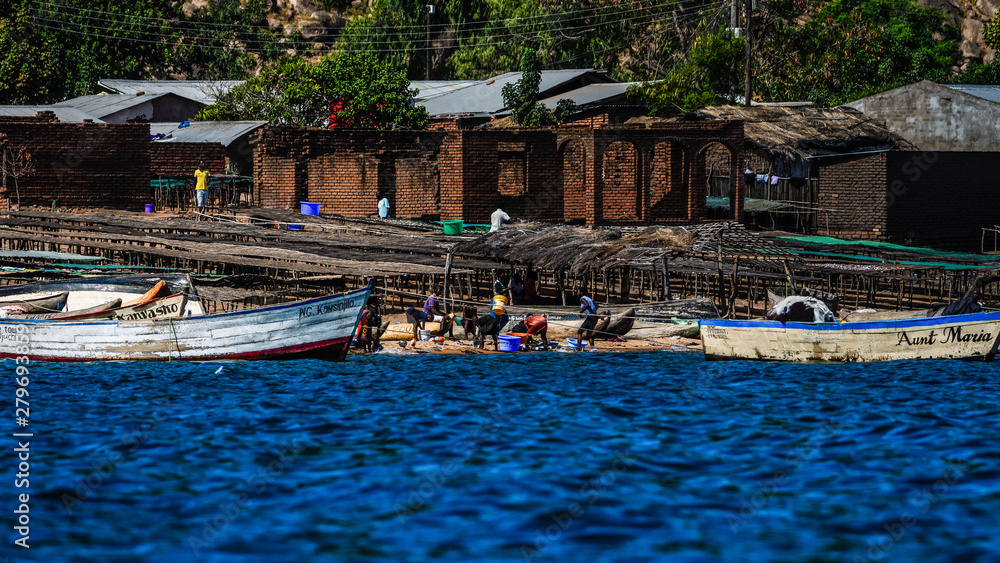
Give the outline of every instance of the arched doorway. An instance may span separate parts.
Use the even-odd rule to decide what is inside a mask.
[[[698,153],[697,161],[692,170],[692,175],[704,175],[700,178],[693,177],[691,184],[692,194],[696,202],[701,202],[705,210],[705,219],[733,219],[735,210],[735,203],[732,199],[735,195],[735,182],[741,179],[732,177],[736,170],[735,163],[736,155],[729,147],[719,142],[711,142],[704,146]]]
[[[586,147],[581,139],[570,139],[563,144],[560,150],[561,164],[561,179],[563,195],[563,221],[586,221]]]
[[[649,220],[654,221],[686,221],[690,219],[688,200],[689,192],[687,178],[684,146],[679,143],[667,141],[658,143],[653,147],[651,163],[649,191],[650,203],[650,211]]]

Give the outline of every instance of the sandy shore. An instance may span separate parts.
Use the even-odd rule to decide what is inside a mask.
[[[428,354],[501,354],[507,352],[495,352],[492,343],[488,338],[485,350],[474,349],[471,340],[447,339],[441,344],[430,341],[415,342],[411,341],[389,341],[383,342],[383,353]],[[700,340],[677,337],[670,337],[659,339],[630,340],[626,338],[626,342],[616,342],[596,340],[596,353],[625,352],[678,351],[698,351],[702,349]],[[562,346],[561,353],[573,353],[566,351],[566,342],[560,342]],[[533,352],[517,352],[521,353],[535,353]],[[586,353],[592,353],[589,349]]]

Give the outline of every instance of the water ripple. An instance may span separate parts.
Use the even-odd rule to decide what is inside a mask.
[[[363,561],[993,561],[1000,550],[1000,462],[999,366],[956,362],[850,365],[788,365],[772,363],[706,363],[693,353],[453,356],[377,355],[337,364],[314,361],[267,363],[37,365],[32,373],[31,554],[38,560]],[[18,492],[9,478],[2,489],[11,503]]]

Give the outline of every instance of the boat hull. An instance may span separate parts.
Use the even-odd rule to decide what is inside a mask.
[[[0,358],[28,356],[32,361],[175,360],[194,361],[314,358],[340,360],[346,356],[352,336],[368,297],[369,288],[345,294],[255,309],[211,315],[135,321],[80,321],[0,319]]]
[[[928,359],[973,359],[992,360],[1000,340],[1000,313],[989,313],[926,318],[846,323],[782,323],[774,321],[731,321],[716,319],[701,321],[700,328],[705,357],[709,360],[758,360],[808,362],[863,362]]]

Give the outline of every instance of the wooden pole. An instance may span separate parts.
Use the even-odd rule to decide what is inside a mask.
[[[671,301],[673,300],[668,267],[668,257],[665,253],[658,261],[661,275],[662,275],[664,292],[666,301]]]
[[[724,317],[728,314],[728,310],[725,289],[725,278],[722,263],[722,250],[721,235],[720,233],[719,242],[717,248],[717,266],[718,288],[719,307],[722,315]]]
[[[447,302],[449,295],[450,284],[449,283],[453,257],[457,244],[452,244],[449,248],[446,258],[444,275],[442,304],[444,313],[449,313],[449,307]]]

